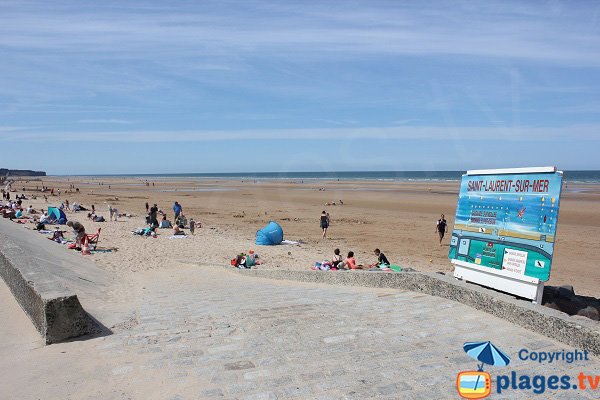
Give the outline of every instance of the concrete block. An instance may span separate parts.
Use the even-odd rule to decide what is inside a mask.
[[[0,275],[7,285],[21,307],[28,316],[47,344],[63,341],[84,335],[101,332],[103,328],[82,308],[77,295],[52,273],[51,261],[53,255],[43,251],[43,246],[39,247],[26,240],[20,240],[19,233],[27,233],[31,236],[31,232],[16,232],[12,235],[10,230],[15,228],[5,226],[9,222],[3,221],[0,225]],[[62,248],[57,250],[64,251]]]

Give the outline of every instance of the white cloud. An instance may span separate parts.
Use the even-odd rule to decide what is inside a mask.
[[[600,140],[600,126],[573,126],[557,128],[533,127],[510,128],[506,127],[422,127],[401,126],[393,127],[337,128],[309,129],[228,130],[188,130],[178,131],[174,130],[122,131],[78,132],[21,132],[17,139],[23,143],[41,141],[74,141],[86,136],[86,142],[94,141],[111,142],[194,142],[256,140],[327,140],[383,139],[404,140],[454,140],[459,141],[480,140],[537,140],[541,141],[552,140],[567,140],[596,141]],[[14,137],[0,136],[0,141],[14,141]]]
[[[130,124],[133,122],[132,121],[120,119],[83,119],[76,122],[82,123],[89,124]]]
[[[133,7],[96,4],[92,7],[71,7],[68,3],[6,4],[0,16],[0,46],[10,49],[66,52],[99,59],[110,57],[122,59],[171,59],[175,57],[195,56],[206,57],[204,68],[229,69],[232,64],[217,61],[230,55],[259,55],[267,53],[272,57],[297,58],[324,56],[330,59],[355,58],[370,54],[389,55],[455,55],[529,60],[580,65],[600,65],[600,54],[597,50],[600,38],[591,10],[584,6],[555,9],[538,4],[511,3],[435,2],[422,3],[372,2],[355,3],[353,8],[340,3],[332,10],[332,3],[288,3],[259,1],[244,3],[187,3],[185,7],[176,6]]]

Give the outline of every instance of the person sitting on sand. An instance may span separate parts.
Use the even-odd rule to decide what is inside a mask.
[[[23,210],[24,209],[20,208],[15,212],[15,218],[17,218],[17,219],[22,217],[23,215]]]
[[[377,262],[369,265],[369,268],[374,268],[380,266],[389,266],[390,264],[384,253],[381,252],[377,247],[374,251],[374,254],[377,258]]]
[[[348,254],[344,264],[347,268],[352,270],[357,269],[362,269],[363,265],[361,264],[357,265],[356,262],[354,255],[354,252],[350,251]]]
[[[168,221],[166,215],[164,215],[160,223],[159,228],[163,229],[170,228],[174,228],[169,220]]]
[[[340,249],[338,248],[337,247],[334,251],[334,255],[332,261],[332,263],[333,267],[338,268],[339,268],[342,266],[343,266],[342,256],[340,254]]]
[[[8,218],[12,221],[15,217],[16,219],[16,212],[12,209],[5,209],[3,212],[3,216],[4,218]]]
[[[174,236],[179,235],[185,235],[185,232],[177,225],[176,224],[173,228],[173,234]]]
[[[41,212],[39,219],[39,222],[43,224],[46,224],[51,222],[51,218],[46,214],[45,210],[42,209]]]
[[[176,217],[175,220],[175,225],[176,225],[183,229],[184,228],[186,227],[187,223],[187,219],[182,213]]]
[[[63,235],[64,232],[57,227],[56,228],[51,237],[48,237],[48,239],[56,242],[61,244],[66,241]]]

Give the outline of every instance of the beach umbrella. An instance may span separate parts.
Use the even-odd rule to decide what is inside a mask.
[[[478,369],[482,372],[484,363],[485,364],[496,366],[507,366],[510,362],[510,358],[498,348],[489,341],[483,342],[470,342],[464,343],[463,348],[466,353],[471,357],[481,362]]]

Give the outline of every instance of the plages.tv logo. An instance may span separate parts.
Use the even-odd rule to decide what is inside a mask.
[[[510,358],[503,352],[489,341],[485,342],[468,342],[463,345],[464,351],[471,357],[479,362],[476,371],[465,371],[458,373],[456,381],[456,387],[460,396],[467,399],[480,399],[488,397],[491,393],[492,387],[491,375],[483,370],[484,364],[495,366],[507,366],[510,362]]]

